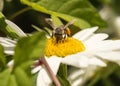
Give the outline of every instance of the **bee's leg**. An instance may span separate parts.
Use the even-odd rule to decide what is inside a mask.
[[[53,32],[51,37],[53,38],[54,34],[53,36]]]
[[[61,43],[62,42],[64,42],[67,36],[65,33],[64,35],[62,35]]]
[[[68,38],[67,37],[67,34],[65,32],[64,34],[64,39]]]
[[[61,42],[61,39],[58,37],[56,37],[56,41],[57,43]]]
[[[53,30],[51,38],[52,37],[53,38],[55,34]]]

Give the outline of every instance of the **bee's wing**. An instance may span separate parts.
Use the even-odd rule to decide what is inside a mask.
[[[48,18],[46,18],[45,20],[54,30],[55,28],[55,27],[52,21],[52,19]]]
[[[74,20],[73,20],[65,25],[63,29],[65,29],[69,26],[73,24],[73,23],[77,21],[75,18]]]

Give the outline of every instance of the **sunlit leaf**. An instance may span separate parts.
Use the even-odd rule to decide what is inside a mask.
[[[54,25],[55,25],[55,27],[59,26],[63,24],[59,18],[57,16],[51,15],[52,20]]]
[[[79,24],[74,24],[77,26],[81,28],[82,29],[88,27],[90,27],[90,25],[95,26],[105,27],[106,25],[106,24],[101,18],[97,11],[91,4],[88,0],[39,0],[35,2],[28,0],[21,0],[21,2],[33,8],[34,10],[42,12],[48,14],[52,15],[53,14],[65,20],[70,22],[72,18],[72,21],[74,17],[75,18],[78,20]],[[66,18],[67,17],[69,18]]]
[[[69,21],[70,23],[71,20],[76,19],[78,20],[79,24],[73,24],[76,26],[82,28],[80,29],[90,27],[90,24],[86,21],[85,20],[80,18],[80,17],[73,16],[67,13],[67,15],[65,12],[65,14],[61,12],[57,12],[58,9],[56,9],[57,8],[61,8],[62,6],[63,5],[59,5],[59,7],[55,7],[55,9],[57,10],[54,10],[48,9],[51,8],[51,7],[47,6],[46,7],[41,5],[40,3],[42,3],[42,1],[38,1],[38,3],[31,2],[28,0],[21,0],[21,2],[33,8],[34,10],[48,14],[57,16],[61,18],[66,21]],[[51,0],[47,1],[45,1],[46,3],[46,5],[51,4],[51,6],[53,6],[55,4],[56,0],[52,1]],[[57,5],[61,3],[63,4],[65,2],[59,1],[57,1],[56,6]],[[53,2],[55,3],[53,4],[52,2]],[[65,0],[67,1],[69,0]],[[45,3],[44,4],[45,6]]]

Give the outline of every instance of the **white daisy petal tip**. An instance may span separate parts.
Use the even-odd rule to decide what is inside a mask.
[[[34,67],[36,68],[32,69],[31,73],[34,74],[38,72],[38,70],[39,72],[42,67],[41,66],[37,66],[39,67]]]
[[[90,60],[89,58],[89,63],[90,65],[94,65],[104,67],[108,66],[107,65],[107,64],[101,60],[97,58],[91,58]]]
[[[10,55],[14,55],[14,50],[5,50],[4,53]]]
[[[83,41],[90,37],[92,34],[93,36],[93,33],[100,27],[96,26],[94,27],[87,28],[85,29],[80,31],[73,35],[73,38],[75,38],[79,40]]]
[[[16,24],[9,20],[5,19],[5,21],[13,30],[13,32],[14,30],[17,34],[18,35],[21,37],[27,36]]]
[[[90,28],[92,29],[92,28],[96,31],[99,27],[97,26],[93,26],[95,27]]]
[[[14,62],[14,60],[10,60],[12,61],[8,62],[7,66],[9,67],[13,66]]]

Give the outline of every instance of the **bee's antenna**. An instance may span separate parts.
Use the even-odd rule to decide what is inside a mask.
[[[65,29],[69,26],[73,24],[73,23],[77,21],[75,18],[74,20],[73,20],[65,25],[63,28],[64,29]]]
[[[46,18],[45,20],[54,30],[55,28],[55,27],[52,21],[52,19],[48,18]]]

